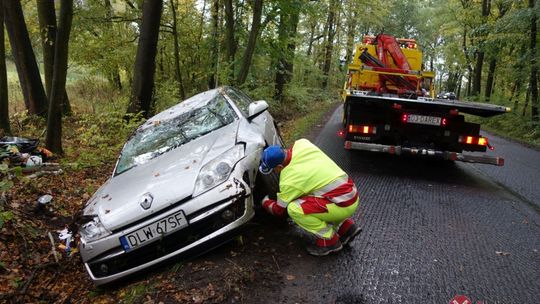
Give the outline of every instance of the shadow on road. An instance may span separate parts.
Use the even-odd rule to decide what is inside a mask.
[[[348,162],[347,171],[353,174],[363,174],[379,176],[390,176],[415,180],[421,180],[429,182],[445,183],[455,185],[466,185],[472,187],[479,187],[483,188],[495,186],[481,177],[471,173],[455,162],[418,157],[408,156],[398,156],[361,151],[344,151],[344,157],[347,164]]]

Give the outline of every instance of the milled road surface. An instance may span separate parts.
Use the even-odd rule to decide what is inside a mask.
[[[451,163],[343,150],[343,139],[338,137],[342,111],[340,106],[336,111],[315,142],[355,180],[360,192],[361,206],[355,217],[363,229],[362,233],[349,248],[335,255],[319,258],[300,255],[281,270],[287,277],[279,295],[268,302],[297,303],[448,303],[455,295],[465,295],[475,303],[540,303],[540,152],[496,137],[489,137],[497,149],[489,153],[505,156],[505,167],[460,163]],[[303,237],[297,228],[293,233]]]

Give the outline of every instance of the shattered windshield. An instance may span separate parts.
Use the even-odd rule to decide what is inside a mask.
[[[152,126],[142,129],[137,130],[135,134],[130,138],[123,148],[116,170],[117,175],[131,168],[144,163],[162,154],[180,146],[192,140],[231,123],[235,120],[236,115],[231,107],[222,95],[218,95],[204,105],[197,107],[165,121],[154,121]]]

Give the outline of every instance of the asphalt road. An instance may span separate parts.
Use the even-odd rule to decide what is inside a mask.
[[[355,180],[360,192],[361,206],[355,216],[363,231],[350,248],[331,256],[319,258],[300,255],[280,271],[294,275],[284,281],[279,298],[281,303],[448,303],[455,295],[465,295],[474,303],[540,303],[540,152],[500,138],[489,136],[496,150],[491,152],[505,157],[505,167],[459,163],[449,163],[343,150],[343,139],[338,136],[342,110],[340,106],[321,132],[315,143],[336,161]],[[297,228],[293,233],[302,234]]]

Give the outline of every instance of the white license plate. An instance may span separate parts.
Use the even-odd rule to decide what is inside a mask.
[[[409,123],[420,124],[429,125],[440,126],[441,124],[441,117],[428,116],[412,114],[407,115],[407,122]]]
[[[188,223],[183,211],[178,212],[168,216],[135,231],[131,233],[120,237],[120,241],[125,251],[129,251],[146,245],[168,234],[186,227]]]

